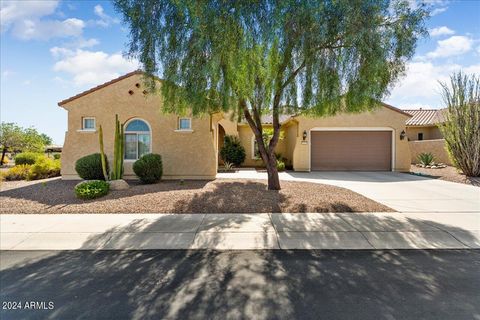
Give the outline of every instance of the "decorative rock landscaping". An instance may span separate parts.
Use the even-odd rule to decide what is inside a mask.
[[[432,169],[439,169],[446,168],[447,166],[446,164],[442,163],[437,163],[439,164],[434,163],[430,165],[416,164],[417,167]]]

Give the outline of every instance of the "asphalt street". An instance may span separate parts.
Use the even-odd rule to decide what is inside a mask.
[[[1,319],[401,319],[480,319],[480,250],[423,250],[375,251],[368,250],[346,251],[219,251],[152,250],[144,251],[6,251],[0,252]]]

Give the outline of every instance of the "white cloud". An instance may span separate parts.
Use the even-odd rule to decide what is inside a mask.
[[[450,29],[449,28],[445,26],[441,26],[441,27],[434,28],[429,30],[429,32],[430,36],[435,37],[437,37],[445,35],[451,35],[455,33],[455,31]]]
[[[438,7],[440,8],[436,8],[432,10],[430,14],[431,16],[435,16],[446,11],[449,8],[447,7]]]
[[[431,62],[411,62],[407,64],[406,76],[402,78],[392,91],[391,95],[388,100],[390,102],[394,105],[401,106],[405,106],[417,104],[426,105],[428,101],[440,101],[439,81],[444,82],[448,80],[451,73],[460,69],[462,66],[455,64],[449,64],[435,65]],[[436,107],[436,105],[432,105],[429,107]]]
[[[437,42],[437,46],[435,50],[431,52],[427,53],[427,57],[432,58],[438,58],[454,56],[459,55],[466,53],[471,50],[473,42],[471,38],[464,36],[454,36]]]
[[[21,39],[28,40],[32,39],[43,40],[59,37],[75,37],[81,35],[86,24],[82,20],[75,18],[70,18],[62,21],[58,20],[30,20],[26,19],[14,25],[12,32],[15,36]]]
[[[51,49],[52,54],[60,60],[55,63],[54,70],[58,72],[64,72],[73,76],[73,83],[79,86],[88,85],[97,85],[117,77],[125,73],[138,69],[139,65],[138,61],[125,59],[120,53],[108,54],[102,51],[91,51],[79,49],[75,51],[68,49],[55,47]]]
[[[426,6],[430,11],[430,15],[433,16],[437,15],[444,12],[449,9],[448,8],[448,0],[407,0],[407,1],[409,5],[412,9],[416,9],[421,5],[426,5]]]
[[[83,20],[75,18],[64,19],[62,20],[44,18],[54,13],[58,5],[58,1],[2,1],[0,10],[1,22],[1,28],[2,32],[10,29],[13,35],[18,38],[25,40],[35,39],[40,40],[46,40],[57,37],[75,37],[82,34],[85,24]]]
[[[96,24],[103,27],[107,27],[111,25],[112,24],[117,24],[120,22],[118,18],[113,18],[104,12],[104,11],[103,7],[99,4],[94,7],[94,13],[99,19],[94,21]]]
[[[7,69],[7,70],[2,71],[1,75],[3,79],[5,79],[15,74],[16,73],[12,71]]]
[[[477,74],[477,76],[480,76],[480,64],[474,64],[476,65],[467,66],[469,67],[464,67],[462,70],[467,74]]]
[[[50,15],[54,12],[58,5],[58,1],[53,0],[51,1],[0,1],[0,21],[2,32],[11,25],[24,20],[39,19],[44,16]]]

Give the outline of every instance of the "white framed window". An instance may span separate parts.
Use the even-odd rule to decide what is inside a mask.
[[[128,122],[125,126],[125,145],[124,160],[137,160],[142,156],[146,154],[151,153],[151,131],[150,127],[146,121],[139,119],[133,119]]]
[[[82,130],[88,131],[92,131],[96,130],[96,125],[95,118],[93,117],[83,117],[82,120]]]
[[[191,118],[179,118],[178,130],[191,130]]]

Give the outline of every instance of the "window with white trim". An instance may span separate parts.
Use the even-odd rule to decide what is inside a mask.
[[[125,130],[125,148],[124,159],[129,160],[137,160],[142,156],[146,154],[151,153],[151,133],[149,125],[145,121],[138,119],[134,119],[127,123]]]
[[[82,120],[82,130],[95,130],[96,128],[95,118],[93,117],[83,117]]]
[[[179,118],[179,121],[178,130],[191,130],[191,118]]]

